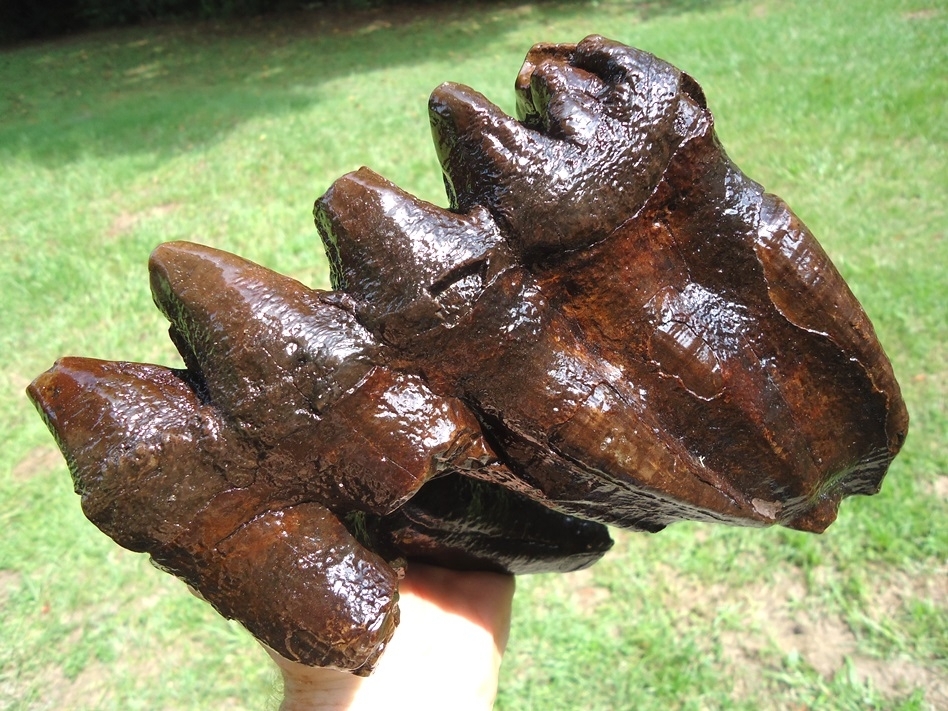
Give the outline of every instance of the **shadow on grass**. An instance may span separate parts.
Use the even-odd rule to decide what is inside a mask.
[[[0,155],[25,157],[49,168],[85,156],[109,156],[148,153],[160,158],[216,142],[241,123],[257,116],[304,110],[319,101],[319,87],[327,81],[391,66],[410,65],[450,56],[467,58],[486,51],[526,17],[541,22],[575,14],[589,2],[482,2],[461,7],[450,4],[405,5],[358,12],[304,12],[238,21],[162,25],[100,32],[0,51]],[[706,9],[709,3],[692,0],[662,0],[654,2],[617,3],[610,10],[647,17]]]

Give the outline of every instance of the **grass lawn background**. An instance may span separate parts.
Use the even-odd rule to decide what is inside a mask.
[[[279,691],[265,655],[239,626],[222,620],[144,557],[119,549],[84,520],[59,452],[22,392],[60,354],[180,364],[148,292],[146,256],[162,240],[190,239],[234,252],[318,287],[328,287],[328,272],[311,219],[311,203],[337,177],[364,164],[424,199],[446,204],[425,114],[428,93],[443,80],[466,82],[512,113],[513,81],[526,50],[537,41],[576,41],[593,31],[653,52],[692,74],[705,89],[723,144],[747,174],[786,199],[822,242],[866,308],[895,366],[912,416],[909,438],[879,496],[845,501],[838,522],[823,535],[680,524],[654,536],[616,532],[617,546],[601,564],[577,574],[520,578],[510,646],[502,674],[498,709],[948,709],[948,274],[948,9],[941,0],[612,2],[474,4],[466,9],[430,7],[323,17],[313,12],[248,22],[149,27],[99,33],[0,50],[0,433],[0,708],[275,708]]]

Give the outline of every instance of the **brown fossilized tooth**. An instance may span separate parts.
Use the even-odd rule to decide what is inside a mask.
[[[808,530],[820,531],[833,520],[840,498],[853,493],[874,493],[905,436],[908,418],[890,367],[866,316],[815,239],[781,201],[741,174],[718,144],[704,97],[694,80],[656,57],[592,36],[575,46],[538,46],[529,55],[517,83],[521,125],[466,88],[446,85],[432,95],[432,126],[454,206],[485,205],[496,218],[508,242],[530,268],[546,298],[581,330],[583,339],[619,369],[661,428],[693,455],[680,461],[686,469],[750,504],[763,518]]]
[[[353,318],[350,302],[343,296],[311,290],[299,282],[221,250],[185,241],[160,244],[151,255],[149,266],[152,293],[156,304],[171,323],[172,336],[190,370],[201,377],[211,398],[255,436],[279,438],[314,421],[324,411],[362,381],[379,359],[376,339]]]
[[[418,369],[437,392],[464,400],[478,413],[517,478],[503,483],[565,513],[626,527],[654,530],[682,518],[768,523],[774,521],[738,491],[702,468],[700,462],[661,426],[638,391],[630,387],[619,370],[587,347],[571,323],[552,307],[532,274],[514,262],[509,248],[493,239],[463,240],[472,233],[471,223],[490,236],[496,229],[486,214],[458,215],[420,201],[365,169],[340,179],[317,204],[317,221],[332,251],[335,279],[359,297],[357,309],[362,319]],[[380,243],[393,244],[399,259],[365,258]]]
[[[429,103],[433,134],[451,204],[448,210],[418,200],[365,168],[338,179],[313,211],[332,266],[334,292],[320,292],[231,254],[183,241],[160,246],[150,258],[151,289],[187,369],[66,357],[34,381],[28,391],[64,451],[87,517],[122,546],[150,553],[158,565],[182,577],[226,616],[239,619],[266,644],[290,659],[368,674],[397,625],[397,571],[407,558],[460,568],[518,573],[582,568],[596,561],[612,544],[602,522],[651,532],[683,519],[824,530],[845,495],[874,493],[906,436],[908,418],[892,370],[865,314],[816,240],[785,204],[739,172],[720,147],[703,92],[692,78],[649,54],[594,36],[574,45],[536,45],[515,82],[519,120],[507,116],[472,89],[449,83],[437,88]]]
[[[504,114],[481,95],[467,87],[448,83],[433,91],[429,104],[432,129],[453,209],[465,211],[476,205],[487,207],[501,225],[505,238],[527,265],[599,242],[634,214],[660,183],[669,158],[703,120],[703,96],[695,81],[646,52],[604,41],[598,51],[588,51],[589,39],[578,45],[541,45],[530,51],[516,83],[522,122]]]
[[[156,248],[149,263],[155,301],[172,322],[172,334],[192,372],[200,373],[209,400],[222,410],[242,434],[257,444],[266,474],[285,490],[301,487],[334,510],[386,514],[408,499],[430,478],[458,461],[490,459],[476,422],[460,403],[434,395],[417,376],[388,369],[374,337],[355,320],[350,302],[339,295],[316,292],[291,279],[227,253],[191,243],[169,243]]]
[[[172,334],[192,372],[202,374],[202,392],[256,449],[259,475],[273,490],[316,499],[341,515],[363,512],[366,517],[347,519],[360,531],[371,525],[376,546],[404,558],[421,534],[404,519],[384,516],[405,503],[433,477],[458,471],[488,479],[512,478],[483,439],[478,423],[460,400],[434,394],[418,375],[393,369],[385,349],[355,318],[358,303],[344,294],[319,292],[236,256],[194,243],[168,243],[155,250],[149,264],[156,303],[172,322]],[[412,520],[436,529],[424,535],[434,539],[474,532],[470,520],[477,519],[483,527],[478,536],[465,538],[466,556],[486,566],[521,573],[528,561],[532,569],[571,570],[592,563],[612,544],[603,526],[546,511],[488,483],[467,482],[454,474],[412,505]],[[397,524],[400,535],[386,532]]]
[[[308,664],[369,671],[397,625],[397,574],[381,557],[363,547],[325,506],[301,500],[291,492],[277,491],[256,477],[255,460],[214,407],[205,403],[186,373],[149,365],[66,357],[34,381],[28,393],[47,420],[67,458],[87,517],[116,542],[133,550],[149,552],[157,564],[184,579],[226,617],[239,619],[251,632],[284,656]]]
[[[175,370],[155,365],[66,358],[35,380],[28,391],[66,455],[87,517],[123,547],[150,553],[155,563],[185,580],[224,615],[237,620],[283,657],[368,674],[397,625],[397,572],[388,561],[409,556],[464,567],[515,572],[576,569],[593,563],[612,545],[605,527],[552,512],[489,482],[470,480],[457,472],[489,471],[502,479],[504,468],[483,440],[477,421],[459,401],[433,394],[418,376],[391,369],[376,339],[355,320],[351,298],[318,292],[231,254],[191,243],[168,243],[154,251],[150,264],[154,299],[172,323],[171,332],[189,370]],[[435,487],[400,509],[433,476]]]
[[[254,463],[249,451],[239,443],[223,425],[217,412],[203,403],[187,373],[156,366],[65,357],[29,385],[28,394],[42,414],[67,459],[86,516],[124,547],[139,551],[170,544],[186,533],[191,523],[215,496],[254,476]],[[228,522],[229,532],[241,522]]]

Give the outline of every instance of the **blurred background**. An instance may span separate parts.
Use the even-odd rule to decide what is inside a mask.
[[[424,199],[446,205],[427,121],[426,97],[441,81],[465,82],[511,113],[514,79],[528,47],[537,42],[574,42],[593,32],[648,50],[692,74],[704,88],[724,147],[747,174],[787,200],[826,248],[870,315],[900,379],[912,418],[908,442],[877,497],[848,500],[825,535],[680,524],[655,535],[614,532],[617,545],[602,563],[577,574],[520,578],[498,709],[948,709],[948,240],[948,6],[941,0],[628,0],[395,4],[142,1],[35,3],[11,0],[0,13],[0,320],[0,707],[14,709],[277,708],[280,688],[266,656],[240,627],[222,619],[144,557],[119,549],[83,518],[63,460],[23,390],[61,354],[181,365],[148,292],[147,256],[163,240],[186,239],[229,250],[320,288],[329,288],[328,271],[312,221],[312,202],[339,176],[364,164]]]

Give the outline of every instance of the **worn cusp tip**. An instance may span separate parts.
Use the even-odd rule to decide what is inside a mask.
[[[57,360],[51,368],[36,378],[27,388],[27,395],[39,412],[68,462],[73,463],[76,450],[85,445],[96,430],[98,419],[98,410],[90,400],[90,391],[94,391],[99,375],[100,366],[103,362],[85,358],[67,357]]]

